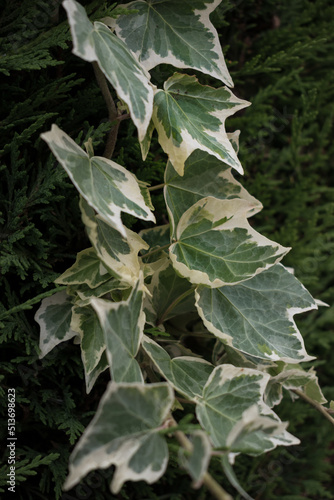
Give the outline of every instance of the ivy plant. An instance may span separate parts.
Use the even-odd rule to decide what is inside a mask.
[[[64,0],[64,4],[72,34],[74,54],[93,65],[97,80],[105,98],[112,127],[103,157],[94,155],[91,141],[85,143],[85,150],[55,125],[42,136],[80,193],[80,208],[91,246],[78,254],[76,262],[55,281],[59,286],[56,293],[43,299],[35,317],[40,327],[40,358],[44,357],[59,343],[72,339],[81,351],[87,394],[91,391],[100,374],[108,369],[111,378],[93,419],[74,448],[64,489],[69,490],[93,469],[116,466],[110,490],[116,495],[126,481],[158,481],[168,466],[168,441],[176,442],[180,449],[180,465],[192,477],[194,488],[205,484],[217,499],[232,498],[210,475],[210,459],[217,456],[229,480],[244,498],[250,498],[237,481],[232,466],[237,454],[259,455],[279,446],[291,446],[299,443],[272,409],[282,401],[283,389],[312,403],[333,423],[313,368],[305,370],[300,363],[315,359],[306,352],[303,339],[294,320],[295,314],[315,309],[320,305],[281,261],[289,249],[261,235],[248,220],[263,207],[233,176],[244,172],[238,157],[239,131],[226,133],[225,119],[251,104],[232,94],[233,83],[226,66],[217,33],[208,16],[222,0],[136,0],[115,9],[114,15],[92,23],[81,5],[74,0]],[[129,117],[135,125],[143,158],[148,154],[154,129],[168,160],[163,184],[151,187],[111,159],[120,121]],[[149,191],[163,187],[169,223],[157,227]],[[173,65],[178,70],[159,88],[151,82],[151,70],[161,63]],[[152,224],[138,233],[127,228],[122,219],[122,212]],[[216,86],[203,85],[197,77],[177,71],[182,69],[196,70],[196,75],[207,74]],[[117,95],[118,107],[110,95],[109,83]]]

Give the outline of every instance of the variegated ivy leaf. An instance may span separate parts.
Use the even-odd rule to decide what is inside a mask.
[[[207,152],[243,174],[243,169],[225,131],[224,123],[226,118],[232,115],[237,111],[246,107],[249,103],[236,97],[225,87],[215,88],[201,85],[195,77],[176,73],[164,83],[164,90],[157,90],[154,99],[153,121],[158,133],[160,143],[179,175],[183,175],[185,161],[196,148]]]
[[[122,223],[121,216],[122,211],[145,220],[155,221],[154,215],[146,205],[138,184],[136,177],[123,167],[112,161],[102,157],[90,157],[66,134],[53,124],[50,132],[40,135],[48,144],[54,155],[66,171],[77,189],[91,207],[95,209],[102,218],[120,232],[126,238],[126,230]]]
[[[168,460],[168,450],[165,438],[158,434],[159,428],[167,417],[171,409],[174,399],[173,391],[169,385],[165,383],[144,385],[140,383],[127,384],[123,383],[116,384],[112,382],[108,386],[106,391],[101,400],[95,416],[85,431],[75,448],[70,458],[69,475],[64,486],[64,490],[69,490],[83,478],[89,472],[98,468],[106,468],[113,464],[117,467],[111,485],[112,493],[117,494],[120,490],[124,482],[130,480],[135,481],[144,480],[150,484],[158,480],[165,472]]]
[[[145,322],[145,315],[143,311],[143,279],[141,278],[136,285],[127,301],[112,302],[96,298],[91,298],[91,303],[97,314],[104,334],[104,343],[109,363],[112,380],[116,382],[143,382],[143,378],[140,367],[135,358],[137,354],[142,339]]]
[[[97,287],[110,279],[110,275],[96,254],[92,246],[82,251],[77,254],[76,262],[59,277],[55,281],[55,283],[70,285],[81,284],[87,284],[90,289]]]
[[[193,1],[185,0],[181,2],[177,0],[152,0],[148,2],[141,0],[136,0],[122,7],[137,9],[136,13],[118,17],[115,28],[117,34],[137,57],[143,66],[148,70],[162,63],[167,63],[179,68],[193,68],[220,80],[230,86],[234,86],[227,69],[217,33],[210,21],[209,16],[214,9],[220,4],[221,0],[197,0]]]
[[[153,88],[149,81],[150,76],[130,51],[124,42],[114,34],[107,26],[100,22],[90,23],[84,8],[77,2],[73,0],[64,0],[63,5],[67,12],[73,40],[73,53],[90,63],[96,61],[104,74],[115,90],[119,98],[127,104],[133,121],[138,130],[139,141],[143,140],[151,119],[153,106]]]
[[[288,363],[297,363],[314,359],[306,353],[303,340],[293,318],[295,314],[317,308],[315,301],[299,281],[280,264],[268,269],[251,279],[234,286],[226,286],[213,289],[198,287],[195,293],[197,310],[207,329],[213,333],[225,343],[240,351],[258,358],[284,361]]]
[[[229,167],[213,156],[204,151],[199,150],[195,150],[185,162],[183,177],[178,174],[169,160],[165,172],[165,183],[164,194],[167,206],[174,231],[180,220],[182,214],[198,201],[209,196],[219,199],[232,199],[239,198],[249,202],[249,212],[245,215],[249,217],[262,210],[262,204],[247,192],[240,183],[235,180]]]
[[[70,325],[71,321],[73,301],[71,297],[67,295],[66,290],[55,293],[55,294],[42,300],[41,304],[35,315],[35,320],[40,326],[40,340],[39,344],[40,352],[40,359],[50,352],[57,345],[74,337],[79,336],[77,332],[71,329]]]
[[[72,310],[71,328],[80,334],[81,338],[81,350],[82,360],[86,375],[90,374],[96,367],[99,363],[102,355],[106,348],[103,331],[95,311],[90,306],[86,307],[82,307],[74,306]]]
[[[269,374],[273,375],[268,384],[265,395],[265,400],[268,405],[272,407],[280,403],[283,397],[282,387],[288,390],[295,390],[297,389],[303,392],[313,400],[321,404],[327,403],[327,401],[323,394],[319,385],[317,377],[313,367],[308,371],[304,371],[302,367],[298,365],[287,364],[279,362],[278,364],[278,368],[269,370]]]
[[[278,417],[263,401],[264,392],[270,377],[269,374],[247,368],[234,367],[233,365],[225,364],[215,368],[208,380],[203,390],[202,399],[197,402],[196,413],[198,419],[204,429],[208,433],[214,447],[228,449],[233,452],[233,441],[230,435],[236,424],[244,418],[245,412],[255,405],[258,410],[259,415],[273,419],[273,426],[277,431],[272,434],[266,435],[261,429],[251,428],[249,433],[243,432],[243,452],[251,454],[258,454],[272,449],[279,445],[291,445],[300,443],[297,439],[280,426],[275,425],[280,422]]]
[[[105,349],[101,356],[100,360],[94,369],[89,373],[88,374],[85,370],[85,375],[86,393],[89,394],[93,387],[99,375],[109,367],[108,361],[106,356],[106,352]]]
[[[142,346],[162,376],[173,386],[175,390],[191,400],[195,400],[202,395],[203,388],[214,367],[209,363],[203,359],[189,356],[176,357],[171,359],[167,352],[155,342],[151,339],[144,335]]]
[[[148,249],[147,245],[137,234],[126,228],[125,229],[126,239],[122,237],[120,233],[97,216],[95,214],[93,209],[81,197],[80,204],[83,221],[86,227],[89,238],[99,258],[111,274],[124,283],[128,283],[130,286],[134,286],[138,279],[140,271],[140,263],[138,257],[138,252],[142,249]]]
[[[249,279],[278,262],[287,253],[289,249],[271,241],[254,230],[247,221],[247,217],[253,205],[242,199],[221,200],[211,197],[207,197],[197,202],[182,215],[176,230],[176,242],[170,246],[170,256],[176,271],[194,283],[218,287],[229,284],[236,284]]]
[[[169,258],[164,258],[159,261],[161,265],[154,272],[151,282],[147,287],[151,295],[147,294],[145,298],[145,310],[147,317],[147,322],[153,325],[158,325],[173,317],[193,311],[196,311],[194,296],[194,290],[190,285],[189,281],[177,275],[173,267]]]
[[[90,305],[90,299],[93,297],[102,297],[108,294],[112,295],[114,291],[115,292],[120,292],[129,289],[129,284],[123,283],[116,279],[112,278],[93,289],[89,288],[89,286],[85,284],[77,287],[75,291],[77,297],[75,301],[76,305],[83,307]]]
[[[187,470],[193,481],[192,487],[196,489],[201,486],[204,476],[207,471],[211,457],[212,447],[209,439],[206,433],[202,431],[193,431],[189,437],[189,440],[192,446],[192,450],[190,453],[186,454],[184,449],[180,449],[180,461],[182,466]]]

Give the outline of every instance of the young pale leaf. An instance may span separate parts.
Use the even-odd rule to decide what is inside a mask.
[[[196,311],[194,296],[194,292],[188,280],[184,279],[177,275],[173,267],[169,258],[162,258],[160,266],[153,275],[151,283],[147,287],[151,295],[148,294],[145,298],[145,309],[147,312],[147,319],[150,324],[154,325],[158,325],[171,318],[181,314]]]
[[[189,455],[182,449],[180,451],[180,460],[181,466],[187,470],[193,481],[192,487],[196,489],[202,485],[203,478],[208,468],[211,457],[212,447],[209,439],[206,433],[202,431],[195,431],[188,437],[193,448]]]
[[[248,224],[247,217],[253,206],[248,201],[240,199],[222,200],[211,197],[207,197],[197,202],[181,216],[179,223],[176,229],[176,242],[172,244],[169,250],[171,259],[177,272],[195,284],[201,284],[213,287],[239,283],[252,277],[280,261],[289,249],[271,241],[258,233]]]
[[[122,223],[121,216],[122,211],[145,220],[155,221],[154,215],[146,205],[135,176],[123,167],[112,161],[102,157],[90,157],[66,134],[53,124],[50,132],[40,135],[48,144],[54,155],[66,171],[77,189],[91,207],[95,209],[102,218],[120,232],[126,238],[126,230]]]
[[[209,363],[203,359],[189,356],[176,357],[171,359],[167,352],[154,341],[144,335],[144,338],[142,346],[161,374],[174,388],[177,391],[186,397],[191,400],[197,400],[201,395],[205,384],[214,367]]]
[[[178,68],[193,68],[220,80],[230,86],[234,86],[227,69],[217,33],[209,19],[210,13],[220,4],[221,0],[197,0],[193,1],[185,0],[181,2],[177,0],[155,0],[148,2],[141,0],[136,0],[122,7],[138,10],[133,14],[120,16],[116,22],[115,29],[117,34],[137,57],[142,65],[149,70],[161,63],[170,64]]]
[[[96,298],[91,298],[91,303],[97,314],[104,334],[104,342],[109,363],[112,380],[116,382],[144,382],[139,365],[135,359],[142,339],[145,322],[145,315],[143,311],[143,279],[141,278],[136,285],[127,301],[116,302],[112,302]]]
[[[86,284],[91,288],[95,288],[110,279],[110,275],[101,262],[93,248],[91,247],[82,251],[77,254],[76,262],[59,277],[55,281],[54,283],[70,285],[81,284]]]
[[[317,402],[321,404],[326,403],[327,401],[323,394],[319,385],[317,376],[313,368],[306,372],[301,366],[297,365],[279,363],[279,365],[283,365],[280,369],[281,371],[276,375],[271,378],[266,389],[265,396],[266,404],[271,407],[279,404],[283,397],[283,393],[282,389],[283,387],[288,390],[300,390]],[[269,373],[270,373],[275,370],[270,370]]]
[[[73,301],[71,297],[67,295],[66,290],[55,293],[55,294],[42,300],[41,304],[35,315],[35,320],[40,326],[40,340],[39,347],[41,351],[39,357],[42,358],[52,350],[56,346],[60,343],[68,340],[79,335],[77,332],[71,329],[70,325],[71,321]]]
[[[165,184],[164,193],[166,204],[170,214],[174,229],[178,224],[182,215],[193,205],[198,201],[209,196],[219,199],[232,199],[239,198],[249,202],[249,213],[247,213],[247,218],[259,212],[262,208],[262,204],[247,192],[240,183],[235,180],[229,168],[216,158],[204,151],[199,150],[195,150],[185,162],[183,177],[178,174],[169,160],[165,172]]]
[[[185,161],[196,148],[207,152],[243,174],[243,169],[225,131],[224,123],[226,118],[232,115],[239,110],[247,107],[250,103],[235,97],[226,87],[216,88],[201,85],[195,77],[176,73],[164,83],[164,90],[157,90],[154,99],[153,121],[158,133],[160,144],[169,157],[172,164],[179,175],[183,175]]]
[[[273,428],[276,428],[277,432],[267,434],[261,430],[261,425],[257,432],[255,428],[243,433],[243,452],[251,454],[258,454],[272,449],[279,445],[287,445],[298,444],[298,440],[283,428],[277,425],[280,421],[276,414],[263,402],[263,397],[266,386],[270,378],[269,374],[247,368],[240,368],[225,364],[215,368],[208,380],[203,391],[203,398],[197,402],[196,413],[198,419],[202,426],[208,433],[212,442],[215,447],[229,449],[233,452],[232,440],[230,434],[247,410],[255,405],[258,410],[259,415],[273,419]],[[242,424],[242,429],[246,428]]]
[[[251,279],[234,286],[226,286],[213,289],[198,287],[195,293],[197,310],[207,329],[233,348],[258,358],[284,361],[290,363],[296,363],[313,359],[306,353],[302,337],[293,319],[295,314],[317,308],[315,301],[299,281],[280,264],[268,269]]]
[[[94,310],[90,306],[86,307],[73,306],[72,313],[71,328],[80,334],[81,338],[81,350],[82,360],[86,374],[89,375],[96,367],[99,363],[102,355],[105,349],[104,335],[97,316]]]
[[[153,88],[149,81],[150,77],[147,72],[129,50],[124,42],[114,35],[107,26],[100,22],[90,23],[84,8],[77,2],[73,0],[64,0],[63,5],[67,13],[72,35],[74,48],[73,49],[74,54],[89,62],[96,61],[104,74],[116,91],[118,97],[127,104],[133,121],[138,129],[139,141],[143,140],[151,119],[153,107]]]
[[[150,484],[158,480],[165,471],[168,459],[168,449],[164,438],[157,433],[172,407],[174,399],[173,391],[167,383],[143,385],[139,383],[127,384],[110,382],[101,400],[95,416],[85,431],[75,448],[70,458],[69,475],[64,486],[64,490],[69,490],[83,478],[90,471],[99,468],[106,468],[114,464],[117,468],[111,484],[112,493],[117,494],[125,481],[130,480],[135,481],[144,480]]]
[[[126,283],[130,286],[134,286],[139,277],[140,269],[140,263],[138,257],[138,252],[142,249],[148,249],[147,245],[137,234],[126,228],[125,228],[126,239],[123,238],[119,232],[95,215],[94,211],[83,198],[81,198],[80,205],[83,221],[86,226],[88,235],[93,246],[99,258],[111,274],[124,283]]]

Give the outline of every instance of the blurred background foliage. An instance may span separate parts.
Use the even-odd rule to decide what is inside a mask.
[[[211,498],[206,489],[192,490],[190,480],[178,466],[175,444],[170,442],[171,461],[167,474],[156,484],[128,483],[119,495],[112,496],[108,487],[113,468],[92,473],[77,487],[65,494],[60,490],[67,472],[68,458],[74,444],[94,414],[109,376],[102,375],[91,393],[86,396],[79,350],[71,343],[59,346],[43,360],[38,359],[39,330],[33,318],[38,305],[31,299],[54,288],[53,280],[73,263],[77,252],[89,246],[80,217],[77,192],[38,135],[56,123],[81,145],[91,136],[96,154],[101,154],[109,127],[105,105],[94,78],[92,66],[71,55],[71,41],[65,13],[58,0],[0,0],[0,88],[1,92],[0,143],[0,288],[1,396],[6,400],[8,387],[15,387],[17,406],[17,499],[162,499],[174,500]],[[210,18],[218,31],[237,96],[250,101],[253,105],[227,121],[227,131],[241,130],[239,155],[245,171],[242,181],[246,188],[264,204],[264,210],[251,220],[258,231],[292,249],[284,261],[315,297],[331,306],[305,314],[297,319],[309,353],[317,357],[315,364],[322,389],[328,400],[334,399],[334,338],[333,331],[334,309],[334,230],[333,226],[334,154],[333,127],[334,101],[334,4],[328,0],[224,0]],[[290,422],[289,430],[301,440],[301,446],[285,449],[280,448],[259,458],[239,457],[235,469],[242,485],[257,500],[334,499],[330,472],[333,467],[334,434],[330,424],[302,401],[294,401],[287,395],[277,410],[281,418]],[[152,185],[162,182],[166,158],[155,137],[147,161],[141,161],[134,125],[123,120],[113,159]],[[115,2],[81,1],[95,20],[108,15]],[[166,223],[166,213],[161,192],[152,192],[158,223]],[[173,72],[173,68],[163,65],[152,71],[152,78],[158,85]],[[6,445],[1,447],[0,492],[6,488]],[[223,476],[219,463],[212,460],[213,476],[238,499]],[[6,404],[1,407],[1,442],[6,443]],[[146,226],[129,217],[124,221],[136,230]],[[218,86],[217,82],[197,74],[202,83]],[[7,312],[27,302],[26,307],[18,313]]]

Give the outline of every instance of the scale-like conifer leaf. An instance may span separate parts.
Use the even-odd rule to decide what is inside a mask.
[[[276,265],[249,280],[243,282],[234,286],[226,286],[213,289],[198,287],[196,291],[196,303],[198,311],[207,329],[233,348],[259,358],[284,361],[288,363],[297,363],[314,359],[306,353],[302,337],[293,319],[294,314],[317,308],[315,301],[299,281],[281,265]]]
[[[142,276],[132,291],[131,295],[126,301],[114,302],[96,298],[92,298],[91,303],[97,314],[103,331],[104,341],[112,379],[116,382],[143,382],[143,378],[140,367],[135,358],[137,354],[142,339],[145,322],[145,315],[143,311],[143,280]]]
[[[153,88],[149,81],[150,76],[130,51],[124,42],[119,38],[104,24],[100,22],[90,23],[84,8],[74,0],[64,0],[63,5],[67,12],[74,45],[73,52],[76,55],[89,62],[96,61],[104,74],[116,91],[120,99],[127,104],[133,121],[138,129],[139,141],[143,140],[151,119],[153,106]]]
[[[55,294],[42,300],[41,304],[35,315],[35,320],[40,326],[40,340],[39,344],[40,350],[40,358],[42,358],[52,350],[56,346],[60,343],[68,340],[79,335],[77,332],[71,329],[71,321],[73,302],[72,298],[64,290]]]
[[[122,211],[145,220],[155,221],[154,215],[146,205],[139,186],[135,176],[123,167],[112,161],[102,157],[90,157],[66,134],[53,124],[50,132],[40,135],[48,144],[54,155],[66,171],[75,186],[91,207],[95,209],[102,218],[116,229],[125,237],[126,232],[121,219]]]
[[[140,383],[127,384],[122,382],[118,384],[111,382],[101,400],[97,412],[76,446],[70,458],[69,475],[63,488],[69,490],[76,484],[89,472],[98,468],[106,468],[113,464],[117,467],[111,485],[112,493],[117,494],[125,481],[131,480],[135,481],[144,480],[149,483],[157,481],[165,471],[168,459],[168,449],[165,439],[157,433],[160,427],[167,417],[174,400],[173,389],[166,383],[144,385]]]
[[[201,149],[216,157],[243,174],[243,170],[236,153],[226,133],[224,125],[226,118],[232,115],[237,111],[251,104],[236,97],[226,87],[216,88],[201,85],[195,77],[176,73],[164,83],[164,90],[157,90],[154,99],[153,121],[158,133],[160,143],[165,152],[169,155],[169,159],[177,172],[182,176],[185,161],[195,149]]]
[[[93,246],[98,256],[111,274],[124,283],[128,283],[130,286],[134,286],[139,277],[140,267],[138,256],[138,252],[142,249],[147,249],[148,245],[135,233],[125,227],[126,240],[123,238],[119,232],[95,215],[94,211],[82,197],[80,201],[80,206],[82,213],[82,219],[86,226],[88,235]]]
[[[243,452],[251,454],[258,454],[272,449],[279,445],[287,445],[298,444],[299,440],[287,432],[277,416],[263,401],[264,392],[270,377],[269,374],[252,369],[235,367],[228,364],[224,364],[215,368],[208,380],[203,391],[203,398],[197,402],[196,413],[198,419],[202,426],[208,433],[212,442],[215,447],[233,450],[233,443],[240,434],[240,429],[231,436],[231,432],[239,422],[245,419],[245,414],[251,407],[256,406],[260,416],[272,419],[272,428],[274,432],[266,433],[261,430],[261,425],[257,426],[253,423],[248,432],[245,428],[245,422],[242,422],[242,440],[237,444],[240,449],[242,441]]]
[[[151,339],[144,335],[142,346],[153,362],[163,377],[173,386],[175,390],[191,400],[195,400],[202,395],[203,388],[214,367],[209,363],[201,358],[186,356],[171,358],[166,351]]]
[[[234,85],[228,72],[216,30],[211,23],[209,17],[210,13],[220,4],[221,0],[197,0],[193,1],[187,0],[155,0],[148,2],[141,0],[136,0],[122,7],[138,10],[135,13],[118,17],[115,28],[117,34],[137,57],[142,65],[148,70],[164,62],[178,68],[193,68],[220,80],[230,86]]]
[[[181,216],[179,223],[176,229],[176,242],[170,246],[170,257],[177,272],[189,279],[192,283],[208,285],[212,287],[218,287],[228,284],[236,284],[248,279],[278,262],[290,250],[273,242],[256,232],[248,223],[247,217],[253,206],[248,201],[236,198],[231,200],[221,200],[211,197],[207,197],[197,202]]]
[[[185,163],[183,176],[180,176],[173,167],[172,163],[168,161],[165,173],[165,184],[164,193],[167,207],[172,220],[174,229],[178,224],[182,214],[198,201],[209,196],[219,199],[233,199],[238,198],[246,200],[250,203],[250,212],[246,215],[249,217],[259,212],[262,208],[262,204],[247,192],[238,181],[235,180],[229,167],[213,156],[204,151],[199,150],[195,150],[188,158]]]

